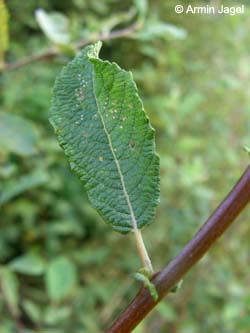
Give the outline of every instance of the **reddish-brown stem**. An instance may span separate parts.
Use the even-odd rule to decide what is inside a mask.
[[[196,234],[175,258],[171,261],[167,267],[153,277],[152,281],[156,286],[159,296],[158,300],[156,303],[149,293],[148,289],[142,288],[125,310],[115,321],[111,327],[105,332],[110,333],[130,333],[145,317],[156,305],[180,280],[190,269],[209,249],[215,242],[226,230],[245,207],[250,200],[250,166],[245,171],[242,176],[225,199]]]

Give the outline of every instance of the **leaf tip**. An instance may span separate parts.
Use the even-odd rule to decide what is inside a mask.
[[[91,48],[89,52],[88,53],[89,58],[96,58],[94,59],[98,58],[100,50],[101,50],[102,45],[102,41],[97,41],[95,44],[91,45]]]

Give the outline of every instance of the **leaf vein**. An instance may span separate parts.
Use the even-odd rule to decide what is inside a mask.
[[[105,123],[104,118],[100,110],[99,105],[94,86],[94,77],[92,74],[92,78],[93,92],[95,101],[97,109],[97,111],[101,120],[104,130],[105,133],[107,137],[109,146],[115,162],[120,179],[123,192],[127,203],[131,218],[134,231],[138,230],[137,222],[133,208],[130,199],[129,195],[127,191],[124,178],[122,172],[120,164],[113,147],[113,145],[111,137],[108,131]]]

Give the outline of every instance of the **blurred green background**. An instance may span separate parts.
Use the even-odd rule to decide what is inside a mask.
[[[4,70],[0,78],[0,220],[1,224],[0,241],[0,333],[30,332],[59,333],[101,332],[126,305],[140,287],[129,275],[140,267],[133,235],[124,236],[112,231],[91,207],[82,186],[72,173],[48,121],[52,86],[63,65],[72,58],[72,43],[89,37],[94,38],[98,33],[125,28],[136,22],[141,29],[127,37],[105,41],[101,53],[101,58],[116,62],[122,67],[132,71],[147,111],[157,134],[157,149],[161,158],[161,199],[155,223],[144,230],[145,241],[156,269],[160,269],[170,261],[194,234],[231,188],[250,160],[242,146],[249,144],[250,118],[250,96],[249,92],[250,74],[250,8],[247,1],[223,1],[225,5],[245,4],[245,15],[179,15],[174,12],[174,6],[180,4],[187,5],[186,1],[161,1],[75,0],[71,1],[47,0],[8,0],[9,22],[9,46],[4,59],[10,63],[51,48],[54,43],[42,31],[35,17],[35,10],[40,8],[49,13],[55,11],[61,14],[58,25],[63,24],[63,33],[67,40],[67,45],[61,45],[59,55],[12,70]],[[134,332],[138,333],[171,333],[250,332],[250,289],[249,278],[250,256],[250,213],[249,208],[216,245],[186,277],[180,291],[167,297]],[[0,4],[2,59],[5,40],[3,4],[2,0]],[[219,5],[220,1],[188,1],[194,5]]]

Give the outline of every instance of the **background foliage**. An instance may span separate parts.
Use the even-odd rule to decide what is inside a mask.
[[[62,25],[63,39],[52,33],[54,41],[62,52],[54,59],[34,63],[12,71],[3,71],[0,80],[0,211],[1,228],[0,239],[0,279],[1,283],[0,304],[0,333],[25,332],[61,333],[100,332],[128,302],[139,286],[129,277],[139,266],[133,236],[125,236],[112,232],[91,207],[80,183],[72,173],[48,121],[51,93],[55,77],[63,65],[71,58],[73,51],[70,43],[96,34],[127,26],[137,18],[143,27],[133,38],[123,38],[105,42],[100,56],[116,62],[124,68],[132,70],[147,111],[157,132],[157,147],[161,157],[161,201],[155,223],[143,232],[156,269],[160,269],[176,255],[229,190],[248,162],[248,157],[241,147],[249,145],[250,115],[249,82],[250,78],[249,9],[246,2],[245,15],[226,16],[176,15],[173,7],[186,1],[148,1],[148,12],[145,1],[85,0],[62,1],[32,0],[25,1],[9,0],[7,4],[9,15],[9,49],[5,57],[10,62],[41,52],[52,45],[49,34],[44,35],[35,18],[35,10],[41,8],[48,12],[56,11],[65,16],[57,21]],[[250,332],[249,239],[249,211],[246,211],[230,230],[186,278],[180,291],[168,297],[137,329],[136,333],[165,332],[191,333],[226,332]],[[6,42],[0,52],[2,60],[8,38],[1,35]],[[240,4],[225,0],[224,4]],[[6,26],[0,33],[6,34]],[[189,1],[195,5],[199,1]],[[210,1],[200,1],[204,5]]]

